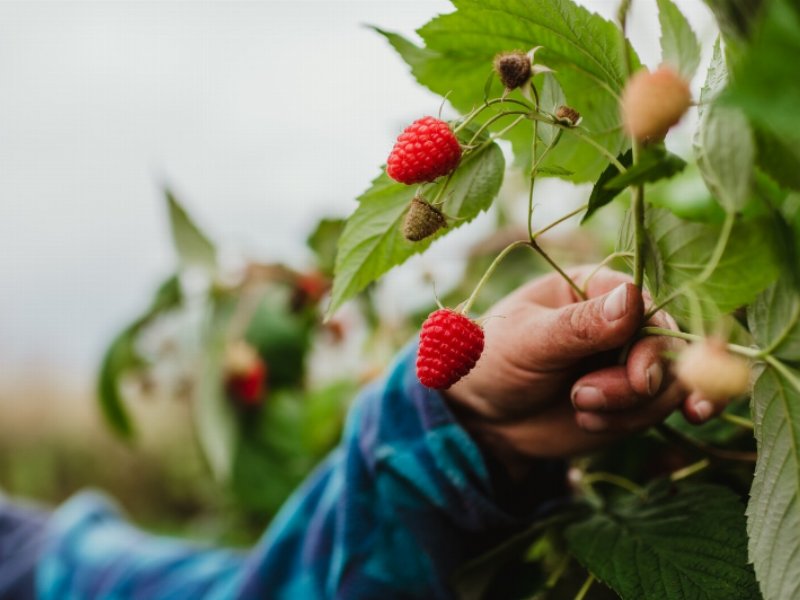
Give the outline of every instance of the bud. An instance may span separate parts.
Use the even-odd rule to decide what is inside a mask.
[[[702,396],[715,403],[724,403],[733,397],[745,394],[750,389],[750,366],[748,361],[741,357],[733,355],[726,350],[725,343],[718,339],[707,339],[701,342],[694,343],[682,352],[674,365],[675,373],[679,381],[688,389],[699,392]]]
[[[414,197],[411,202],[403,224],[403,234],[406,239],[416,242],[424,239],[430,236],[443,227],[447,226],[446,220],[442,212],[438,209],[430,204],[420,197]]]
[[[631,136],[639,141],[663,139],[670,127],[677,123],[689,107],[692,101],[688,83],[669,67],[663,66],[651,73],[643,69],[631,76],[623,91],[621,103],[621,110],[624,129]]]
[[[569,106],[561,105],[556,111],[555,116],[558,122],[570,127],[574,127],[578,125],[582,118],[579,112]]]
[[[527,54],[519,51],[498,54],[494,60],[494,68],[506,90],[512,90],[523,86],[529,81],[532,75],[532,66],[531,57]]]

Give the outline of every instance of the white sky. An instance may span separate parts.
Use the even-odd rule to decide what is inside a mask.
[[[353,208],[353,199],[367,186],[402,126],[417,115],[435,112],[440,101],[417,85],[387,43],[360,24],[371,23],[408,34],[438,12],[451,10],[446,1],[295,2],[0,2],[0,370],[7,371],[36,361],[90,375],[108,338],[147,301],[154,285],[172,269],[172,255],[158,183],[168,179],[190,210],[216,240],[267,260],[298,258],[311,225],[323,214],[347,215]],[[655,0],[634,1],[634,42],[646,63],[657,64],[659,55]],[[698,33],[709,38],[710,16],[700,0],[677,1],[689,15]],[[468,238],[464,233],[434,248],[439,257],[458,254]],[[610,17],[618,1],[585,0],[583,4]]]

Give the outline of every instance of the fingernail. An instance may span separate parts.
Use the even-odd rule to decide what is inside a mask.
[[[694,405],[695,414],[696,414],[698,418],[704,421],[708,420],[711,416],[713,412],[713,406],[709,401],[705,400],[701,400]]]
[[[605,431],[608,427],[608,423],[606,419],[599,415],[591,413],[578,413],[577,420],[579,426],[586,431],[591,432],[600,432]]]
[[[599,410],[607,407],[607,403],[606,398],[602,391],[594,387],[588,386],[578,386],[573,392],[572,397],[573,405],[580,410]]]
[[[627,284],[622,284],[610,293],[604,302],[603,309],[604,318],[609,321],[614,321],[620,319],[626,313],[627,299]]]
[[[655,396],[660,389],[663,378],[663,370],[660,363],[656,362],[649,366],[646,371],[646,375],[647,391],[650,396]]]

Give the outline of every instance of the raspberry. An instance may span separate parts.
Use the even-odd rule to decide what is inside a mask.
[[[649,139],[662,139],[669,129],[678,122],[691,104],[691,95],[688,83],[669,67],[663,66],[652,73],[642,70],[634,74],[627,83],[622,95],[621,109],[624,128],[629,135],[641,141]]]
[[[423,385],[435,389],[447,389],[463,377],[473,368],[480,357],[484,346],[484,332],[478,324],[462,314],[449,309],[439,309],[430,314],[422,326],[416,366],[418,378]]]
[[[503,53],[497,55],[494,60],[494,68],[501,82],[507,90],[512,90],[521,87],[530,80],[532,73],[532,69],[531,58],[526,53],[519,51]]]
[[[403,231],[404,237],[410,241],[420,241],[432,235],[441,228],[447,225],[445,218],[441,211],[421,198],[415,197],[411,202],[403,224]]]
[[[750,386],[750,367],[748,362],[743,358],[730,354],[722,341],[715,339],[708,339],[702,342],[693,344],[682,352],[675,364],[675,372],[678,379],[685,387],[699,392],[705,398],[716,403],[724,403],[735,397],[746,393]]]
[[[433,181],[439,177],[450,173],[457,167],[462,152],[458,140],[446,122],[428,116],[420,119],[408,126],[399,136],[389,156],[387,163],[387,173],[392,179],[407,185]]]
[[[267,370],[266,364],[254,348],[245,342],[240,341],[227,346],[225,360],[225,387],[229,396],[235,401],[244,406],[257,406],[261,403],[265,389]]]

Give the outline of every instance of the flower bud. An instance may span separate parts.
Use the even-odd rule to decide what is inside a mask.
[[[556,111],[555,116],[558,121],[563,124],[570,127],[574,127],[578,125],[582,118],[579,112],[569,106],[561,105]]]

